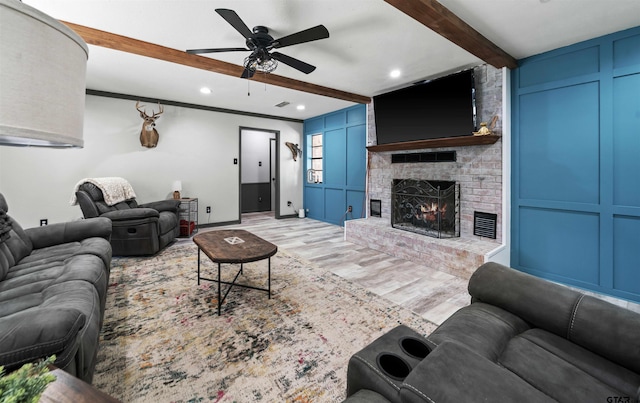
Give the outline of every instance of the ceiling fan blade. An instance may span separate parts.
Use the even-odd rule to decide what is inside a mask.
[[[235,11],[228,9],[220,9],[222,8],[214,10],[223,18],[242,35],[247,39],[252,36],[252,32],[236,13]]]
[[[314,66],[309,64],[289,56],[283,54],[278,52],[272,52],[270,55],[275,59],[292,67],[304,73],[308,74],[314,71],[317,68]]]
[[[273,48],[279,48],[312,41],[328,38],[329,34],[327,28],[322,25],[320,25],[277,39],[273,41]]]
[[[221,52],[242,51],[250,51],[249,49],[243,48],[213,48],[205,49],[207,48],[203,49],[190,49],[185,51],[188,53],[193,54],[214,53]]]

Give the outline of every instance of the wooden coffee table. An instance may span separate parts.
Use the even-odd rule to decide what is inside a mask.
[[[217,230],[198,234],[193,237],[193,241],[198,247],[198,286],[201,279],[218,283],[218,315],[220,316],[222,303],[227,296],[233,286],[242,287],[267,292],[270,300],[271,271],[270,259],[277,251],[277,246],[272,244],[257,236],[245,230]],[[260,288],[249,285],[235,283],[242,271],[244,263],[257,261],[268,258],[268,288]],[[201,250],[212,261],[218,264],[218,274],[217,279],[206,278],[201,276],[200,268],[201,264],[200,255]],[[240,264],[240,269],[231,282],[221,281],[221,265],[224,263]],[[222,298],[221,296],[221,284],[230,285]]]

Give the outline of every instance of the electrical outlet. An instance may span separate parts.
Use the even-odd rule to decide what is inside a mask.
[[[206,208],[206,213],[211,213],[211,208],[212,207],[208,206]]]
[[[48,225],[48,219],[40,219],[40,226],[44,226]]]
[[[289,208],[292,204],[292,202],[291,201],[287,201],[287,205]]]
[[[347,209],[348,212],[352,212],[352,207],[350,204],[348,207],[348,211]]]

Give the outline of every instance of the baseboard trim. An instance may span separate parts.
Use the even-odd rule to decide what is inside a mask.
[[[199,223],[198,228],[206,228],[222,226],[238,224],[242,223],[241,222],[240,220],[234,220],[232,221],[219,222],[213,223],[200,224]]]

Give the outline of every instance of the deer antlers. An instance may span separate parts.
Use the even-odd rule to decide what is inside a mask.
[[[141,101],[137,101],[136,104],[136,109],[140,112],[140,116],[144,119],[153,119],[155,120],[159,115],[163,113],[163,106],[158,102],[159,110],[158,114],[157,112],[156,114],[154,110],[152,110],[152,116],[148,116],[146,113],[146,110],[139,109],[144,107],[144,105],[140,106],[139,103]]]

